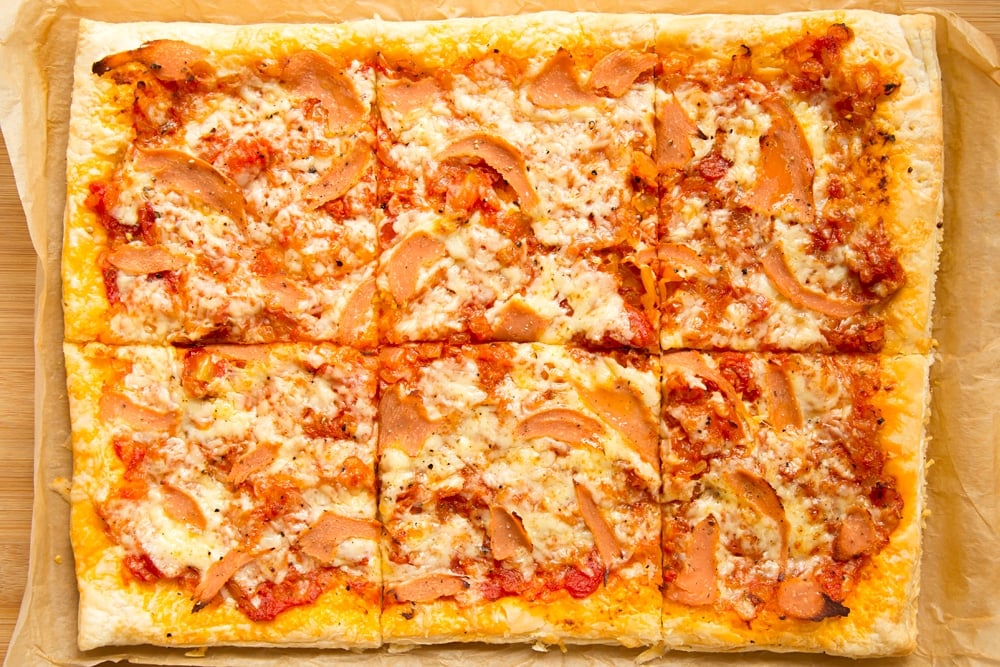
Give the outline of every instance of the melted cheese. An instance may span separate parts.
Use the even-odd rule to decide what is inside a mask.
[[[332,133],[326,124],[304,115],[300,103],[277,82],[263,79],[242,69],[238,88],[194,96],[181,113],[182,127],[157,137],[158,146],[213,160],[213,167],[239,185],[247,209],[247,221],[234,220],[199,203],[187,193],[161,190],[149,174],[137,173],[127,162],[116,180],[123,187],[112,214],[121,224],[138,229],[140,206],[150,205],[156,214],[155,236],[172,254],[185,259],[178,298],[163,281],[119,273],[116,282],[122,305],[112,308],[110,327],[113,340],[124,342],[198,339],[224,322],[231,323],[232,336],[254,342],[268,335],[254,328],[272,295],[253,268],[259,251],[281,249],[277,256],[284,276],[303,276],[304,297],[296,310],[288,313],[306,339],[335,339],[341,317],[357,282],[339,276],[365,273],[351,270],[370,266],[376,252],[375,231],[370,202],[375,196],[374,159],[369,162],[357,184],[342,198],[348,214],[341,222],[322,209],[302,205],[307,189],[318,181],[338,156],[346,154],[357,143],[374,146],[374,132],[366,125]],[[374,98],[374,78],[360,62],[353,62],[346,72],[363,105],[369,108]]]
[[[478,132],[501,138],[512,145],[525,162],[527,180],[540,199],[537,209],[528,211],[535,237],[543,246],[532,259],[533,266],[499,265],[496,254],[510,251],[510,242],[480,224],[475,212],[467,223],[442,235],[449,257],[419,273],[428,286],[392,324],[396,340],[426,340],[460,332],[464,322],[454,316],[466,305],[485,306],[487,321],[496,326],[507,302],[517,297],[551,325],[545,328],[538,340],[563,343],[580,338],[599,342],[607,336],[628,341],[634,336],[614,277],[595,270],[594,262],[575,258],[569,248],[601,248],[620,241],[618,210],[629,205],[634,194],[629,178],[632,150],[651,155],[653,86],[649,82],[635,85],[624,97],[556,115],[532,105],[522,88],[513,87],[495,60],[486,57],[455,74],[424,113],[401,112],[390,105],[380,110],[394,140],[387,148],[391,168],[400,174],[414,207],[393,214],[393,230],[404,235],[443,224],[426,196],[427,182],[436,169],[437,156],[455,141]],[[637,222],[641,239],[652,239],[654,220],[648,216]],[[539,69],[546,59],[532,60],[526,67]],[[559,305],[564,299],[570,302],[569,310]]]
[[[606,334],[622,341],[631,340],[633,334],[629,319],[624,315],[625,302],[618,292],[618,286],[615,278],[584,257],[568,262],[566,258],[557,254],[546,254],[533,258],[539,276],[527,287],[524,300],[532,310],[551,322],[548,330],[540,337],[543,342],[554,343],[573,340],[579,336],[594,342],[601,342]],[[571,312],[559,305],[564,301],[568,302]]]
[[[712,269],[718,268],[718,281],[746,291],[768,305],[764,318],[736,297],[720,296],[712,303],[682,288],[671,297],[679,317],[663,318],[660,341],[662,347],[754,350],[762,345],[782,349],[805,351],[830,347],[824,332],[834,326],[826,315],[792,303],[761,272],[757,256],[763,247],[778,244],[796,281],[806,290],[839,299],[858,282],[850,267],[857,257],[846,241],[820,253],[814,249],[813,224],[803,224],[793,207],[780,207],[760,213],[768,217],[767,224],[730,215],[755,190],[761,162],[760,139],[768,132],[773,121],[760,101],[776,96],[784,101],[803,134],[815,172],[811,183],[815,214],[822,217],[829,201],[828,189],[834,178],[854,189],[870,187],[852,177],[851,164],[870,151],[840,125],[830,96],[817,95],[807,100],[787,80],[725,82],[729,61],[716,65],[701,62],[689,71],[686,79],[669,91],[701,133],[691,138],[693,168],[712,151],[718,151],[729,164],[714,185],[725,204],[712,210],[700,192],[686,192],[678,181],[663,195],[662,210],[671,212],[661,220],[664,239],[690,247]],[[863,228],[872,223],[871,214],[861,210],[861,197],[851,194],[837,201],[839,212]],[[656,101],[666,104],[668,92],[659,89]],[[712,319],[707,335],[704,314]],[[881,194],[873,191],[868,200]]]
[[[523,289],[529,277],[524,268],[516,263],[503,265],[497,259],[497,254],[511,250],[511,241],[493,229],[479,224],[475,215],[469,223],[434,235],[445,244],[447,255],[432,265],[420,267],[416,284],[418,295],[405,304],[405,308],[393,324],[394,333],[404,340],[440,339],[462,330],[461,314],[464,306],[478,306],[484,309],[496,300],[503,300]],[[379,278],[379,287],[384,290],[389,290],[387,275],[383,272]]]
[[[862,375],[874,372],[869,360],[861,359],[796,355],[795,361],[784,370],[795,401],[802,414],[802,425],[777,431],[768,425],[768,405],[764,396],[745,404],[756,435],[744,450],[728,443],[721,456],[707,459],[704,473],[695,478],[666,478],[664,494],[666,520],[678,518],[693,527],[712,514],[718,523],[720,535],[715,552],[717,580],[721,606],[735,609],[745,620],[755,618],[759,612],[746,594],[748,582],[759,580],[774,582],[791,574],[812,576],[831,561],[837,526],[856,506],[873,512],[867,493],[860,488],[854,465],[839,443],[850,437],[844,430],[854,408],[850,388]],[[735,490],[726,475],[745,470],[767,481],[778,497],[787,526],[787,543],[782,542],[781,524]],[[768,356],[755,354],[748,356],[754,381],[763,382]],[[671,373],[671,386],[681,378],[686,386],[705,388],[702,379],[688,369]],[[670,436],[664,442],[664,469],[683,464],[680,456],[670,448]],[[714,391],[705,400],[708,412],[726,413],[710,406],[727,398]],[[714,356],[705,354],[700,357],[712,368],[718,367]],[[679,414],[669,403],[663,407],[669,417]]]
[[[374,444],[374,380],[360,356],[330,347],[267,347],[262,359],[229,364],[226,371],[209,382],[209,398],[190,397],[182,388],[184,349],[92,346],[86,350],[86,364],[123,370],[115,389],[140,408],[179,412],[177,435],[163,436],[118,419],[103,435],[108,451],[118,439],[148,447],[132,474],[143,480],[145,491],[140,497],[117,497],[114,486],[98,485],[94,497],[113,536],[128,554],[145,554],[165,578],[179,577],[192,569],[202,574],[233,549],[244,550],[256,559],[235,574],[240,585],[252,590],[265,581],[281,582],[292,569],[304,573],[317,565],[294,550],[296,540],[326,512],[368,521],[375,517],[374,487],[348,488],[337,481],[344,461],[351,456],[372,465]],[[330,564],[356,576],[370,578],[378,542],[369,538],[349,538],[336,545]],[[279,506],[279,512],[261,524],[257,541],[245,542],[255,512],[271,512],[253,492],[258,486],[292,481],[302,501]],[[217,456],[234,461],[257,446],[278,445],[275,460],[251,472],[253,484],[233,484],[217,466]],[[357,425],[351,438],[316,438],[305,435],[304,417],[321,414],[332,420],[345,415]],[[204,525],[171,511],[166,485],[188,498]],[[83,471],[77,478],[77,496],[91,478]],[[75,429],[90,428],[88,419],[77,419]],[[97,410],[97,405],[77,404],[76,411]]]
[[[621,242],[640,252],[655,235],[654,218],[631,213],[633,154],[651,157],[653,86],[645,80],[615,100],[597,97],[570,110],[537,108],[524,88],[511,87],[500,60],[487,57],[450,74],[446,93],[418,112],[381,111],[394,143],[385,148],[392,168],[404,172],[413,207],[393,214],[397,235],[425,232],[442,242],[446,256],[416,277],[418,295],[393,324],[400,339],[417,340],[462,333],[461,312],[473,305],[497,328],[510,301],[525,305],[546,322],[542,343],[629,341],[634,335],[617,277],[603,270],[598,251]],[[483,387],[471,348],[447,352],[406,379],[434,431],[412,457],[391,444],[380,457],[381,513],[404,558],[382,562],[391,585],[458,570],[471,587],[455,596],[461,606],[481,602],[478,584],[491,570],[488,506],[500,505],[522,524],[531,546],[519,545],[505,563],[526,578],[581,564],[595,550],[598,519],[581,510],[582,487],[624,553],[606,566],[626,579],[658,570],[654,560],[635,558],[657,543],[658,522],[647,502],[660,488],[659,470],[639,455],[627,432],[580,394],[626,384],[648,415],[658,414],[657,369],[624,368],[610,358],[541,345],[512,346],[515,370],[494,387]],[[286,359],[283,350],[214,378],[205,397],[188,397],[178,383],[185,370],[179,358],[137,347],[110,384],[143,409],[182,414],[175,435],[135,431],[131,424],[115,423],[81,454],[74,502],[94,501],[117,544],[95,564],[103,577],[120,579],[122,554],[145,553],[167,577],[205,570],[236,547],[264,502],[252,493],[270,481],[294,487],[289,505],[255,530],[254,559],[233,576],[246,589],[311,571],[318,564],[295,543],[329,511],[362,520],[377,516],[371,479],[349,489],[340,484],[349,456],[372,466],[378,417],[370,368],[301,346],[302,358]],[[126,163],[115,177],[125,186],[113,214],[120,224],[137,228],[149,203],[163,244],[186,261],[179,299],[162,277],[116,272],[114,286],[123,297],[108,321],[115,340],[188,341],[223,329],[242,341],[255,340],[256,324],[277,309],[276,289],[263,278],[265,252],[287,282],[294,339],[331,338],[357,290],[394,251],[379,256],[371,210],[377,192],[372,164],[341,202],[343,221],[304,202],[305,193],[358,142],[373,146],[372,122],[339,132],[303,113],[304,106],[230,56],[219,74],[240,76],[231,93],[206,94],[184,111],[183,128],[156,143],[205,157],[241,187],[249,217],[235,221],[185,193],[165,191]],[[745,587],[757,576],[771,581],[815,571],[829,561],[836,522],[858,505],[871,509],[853,486],[855,471],[837,443],[851,437],[851,395],[832,374],[805,363],[788,379],[804,421],[776,432],[768,428],[765,399],[748,406],[747,439],[730,452],[722,443],[706,446],[712,464],[697,479],[664,479],[663,501],[692,525],[715,515],[721,535],[715,555],[723,602],[747,620],[758,612]],[[699,345],[729,349],[762,345],[801,350],[824,345],[820,317],[791,306],[757,267],[760,248],[778,241],[799,283],[827,293],[849,281],[853,250],[838,248],[821,259],[812,256],[808,231],[780,211],[760,229],[734,229],[747,221],[709,198],[677,189],[670,193],[662,238],[694,249],[708,265],[710,286],[730,286],[767,302],[767,320],[745,299],[728,302],[718,311],[697,293],[677,291],[678,318],[664,317],[663,343],[686,348],[685,332],[708,330]],[[442,149],[476,132],[493,134],[514,145],[540,203],[530,214],[538,253],[525,262],[503,263],[512,243],[473,212],[466,221],[447,220],[423,194]],[[758,102],[775,91],[758,82],[711,88],[688,82],[673,92],[703,135],[691,138],[695,162],[716,151],[731,164],[716,185],[729,202],[741,202],[760,177],[760,141],[772,122]],[[845,156],[861,152],[856,139],[836,146],[829,104],[790,103],[815,158],[814,200],[820,212]],[[108,433],[152,448],[140,470],[154,482],[141,498],[120,498],[100,481],[123,468]],[[556,428],[527,438],[518,427],[543,410],[575,411],[604,430],[570,443]],[[735,493],[727,473],[750,470],[774,488],[789,528],[787,545],[782,539],[783,523]],[[348,537],[333,547],[331,565],[355,576],[370,577],[380,566],[376,540]],[[275,450],[245,485],[228,482],[225,470],[257,446]],[[372,67],[355,61],[344,69],[366,110],[376,103]],[[170,514],[168,485],[187,495],[206,520],[203,529]],[[120,597],[115,589],[99,600],[82,586],[83,616],[100,619]],[[535,623],[521,608],[497,606],[506,631]],[[731,395],[715,390],[704,402],[710,416],[729,416]],[[97,431],[94,405],[74,417],[74,430]],[[68,245],[94,242],[95,227],[67,231]],[[541,73],[548,55],[523,60],[525,81]],[[272,152],[266,173],[254,167],[257,141]],[[342,419],[350,436],[313,434]],[[218,137],[227,148],[248,148],[248,164],[216,147]],[[689,387],[706,389],[703,378],[687,373]],[[665,466],[681,464],[677,452],[664,452]],[[67,286],[85,290],[85,282],[70,274]],[[683,413],[665,405],[664,416],[680,420]],[[765,362],[754,357],[753,370],[760,378]],[[150,621],[137,609],[136,627]]]
[[[541,199],[533,228],[541,243],[556,247],[607,242],[617,237],[614,213],[631,195],[626,180],[629,163],[613,156],[628,146],[651,154],[652,83],[637,85],[624,97],[612,103],[602,102],[599,108],[586,107],[572,111],[553,113],[537,108],[526,99],[524,88],[514,89],[493,60],[484,59],[452,77],[442,99],[431,106],[430,113],[403,115],[388,107],[381,112],[397,142],[389,149],[394,166],[417,182],[416,192],[423,192],[421,174],[436,154],[454,141],[475,132],[485,131],[512,143],[525,159],[528,180]],[[539,68],[546,60],[537,58],[529,67]]]
[[[570,355],[565,349],[541,345],[514,345],[514,370],[499,382],[493,394],[482,391],[472,359],[461,353],[433,361],[418,372],[417,391],[430,419],[444,418],[438,431],[424,442],[420,452],[412,459],[393,446],[383,452],[380,468],[382,491],[381,511],[389,532],[399,540],[408,565],[398,565],[394,558],[385,563],[388,579],[400,581],[449,569],[451,553],[479,564],[487,517],[432,510],[438,499],[458,495],[487,493],[470,506],[481,507],[497,502],[521,520],[531,545],[530,553],[520,551],[505,563],[529,580],[541,566],[550,569],[559,565],[581,565],[594,547],[594,537],[582,518],[574,485],[585,485],[627,554],[657,539],[658,523],[656,516],[636,515],[629,504],[633,497],[622,481],[619,466],[636,471],[651,499],[659,487],[659,472],[641,459],[618,431],[607,425],[599,443],[569,443],[547,436],[525,439],[517,436],[517,425],[531,414],[553,407],[565,406],[592,415],[574,390],[574,382],[600,386],[626,382],[633,386],[652,415],[659,396],[653,375],[595,355]],[[416,498],[398,506],[399,499],[416,491]],[[465,571],[490,565],[465,563]],[[480,593],[470,589],[467,593],[473,600]],[[411,512],[409,502],[421,510]]]

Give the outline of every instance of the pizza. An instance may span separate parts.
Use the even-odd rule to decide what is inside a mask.
[[[353,349],[328,345],[116,346],[65,344],[74,449],[71,534],[80,586],[79,642],[82,649],[125,643],[203,645],[218,642],[253,644],[278,641],[300,645],[371,647],[380,644],[379,611],[381,585],[375,475],[377,369],[374,360]]]
[[[615,645],[652,650],[797,650],[856,656],[903,654],[914,647],[934,278],[941,230],[942,120],[931,18],[836,10],[769,17],[558,13],[416,22],[373,20],[316,25],[81,24],[70,123],[62,274],[68,395],[73,435],[72,535],[79,592],[79,644],[84,649],[123,644],[307,646],[358,649],[458,642]]]
[[[940,212],[941,111],[921,102],[940,95],[940,79],[926,22],[922,17],[899,17],[889,25],[882,16],[860,13],[846,23],[799,15],[749,23],[738,17],[714,17],[710,22],[672,17],[660,21],[656,40],[661,69],[657,87],[657,162],[660,187],[658,254],[662,289],[660,339],[663,348],[918,353],[930,349],[929,321]]]
[[[654,147],[652,26],[644,17],[583,15],[556,22],[543,15],[449,22],[445,30],[419,23],[395,25],[384,32],[377,86],[381,124],[379,178],[380,293],[384,295],[380,330],[386,344],[443,340],[458,343],[493,340],[654,349],[655,298],[650,265],[655,251],[655,182],[650,159]]]
[[[381,353],[380,420],[380,515],[385,529],[383,639],[391,643],[538,640],[548,643],[620,640],[635,646],[659,638],[660,594],[658,419],[659,392],[655,358],[645,355],[614,357],[555,345],[497,343],[474,346],[384,347]]]
[[[833,653],[862,653],[877,645],[887,654],[912,648],[914,588],[917,584],[923,474],[923,430],[927,406],[911,397],[926,395],[927,361],[923,356],[828,355],[677,351],[662,356],[662,420],[664,640],[668,645],[723,649],[759,645],[798,649],[819,647]]]

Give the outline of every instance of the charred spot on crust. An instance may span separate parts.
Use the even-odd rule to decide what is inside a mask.
[[[809,620],[820,621],[826,618],[835,617],[845,617],[849,615],[850,609],[841,603],[834,600],[823,592],[823,610],[817,615]]]

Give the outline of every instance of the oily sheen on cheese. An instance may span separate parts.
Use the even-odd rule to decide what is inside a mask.
[[[79,592],[79,644],[84,651],[110,645],[318,647],[356,649],[460,642],[617,645],[644,650],[801,650],[853,656],[901,654],[914,647],[933,282],[940,233],[941,127],[940,87],[930,18],[833,10],[768,17],[567,13],[418,22],[371,20],[327,25],[81,24],[68,147],[63,279],[68,399],[73,431],[72,538]]]

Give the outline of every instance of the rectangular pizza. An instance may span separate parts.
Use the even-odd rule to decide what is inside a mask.
[[[641,354],[610,356],[565,347],[536,344],[496,343],[454,347],[435,344],[382,348],[380,374],[380,516],[384,526],[383,574],[385,582],[382,623],[383,639],[391,643],[469,641],[616,642],[636,646],[659,639],[660,595],[658,424],[659,389],[656,357]]]
[[[147,343],[330,341],[373,347],[376,341],[374,298],[376,255],[373,24],[363,22],[341,26],[267,27],[240,30],[209,26],[106,27],[97,34],[84,30],[80,41],[70,130],[63,294],[67,340],[118,344]]]
[[[73,437],[72,536],[79,592],[79,647],[126,644],[307,646],[357,649],[457,642],[617,645],[645,649],[818,651],[853,656],[900,654],[914,647],[934,279],[941,229],[942,113],[931,17],[830,11],[763,17],[550,12],[478,19],[249,26],[81,23],[71,111],[62,274],[68,395]]]
[[[662,355],[662,418],[664,641],[668,646],[722,649],[780,647],[788,650],[821,649],[837,654],[898,653],[913,649],[924,461],[923,430],[926,419],[927,360],[924,356],[830,355],[678,351]]]
[[[647,17],[545,14],[490,19],[390,25],[381,35],[377,101],[381,126],[379,162],[381,333],[386,344],[438,340],[454,342],[511,341],[655,349],[655,301],[650,264],[654,255],[655,199],[652,26]]]
[[[329,345],[205,346],[194,347],[85,345],[66,343],[65,350],[73,431],[72,538],[80,591],[79,642],[82,650],[104,645],[141,643],[194,646],[216,643],[372,647],[380,644],[379,604],[381,589],[375,472],[377,374],[374,359],[352,349]]]

